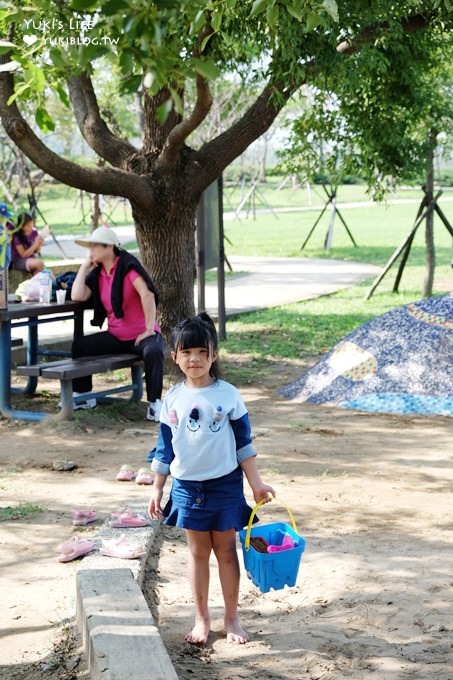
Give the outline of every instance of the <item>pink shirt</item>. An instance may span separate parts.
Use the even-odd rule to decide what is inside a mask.
[[[123,287],[123,308],[124,316],[118,320],[114,314],[111,302],[111,293],[112,285],[118,261],[117,257],[109,273],[102,267],[99,279],[99,286],[101,301],[107,313],[108,331],[119,340],[133,340],[139,335],[146,330],[146,321],[142,306],[141,299],[133,284],[140,276],[135,270],[130,270],[124,278]]]

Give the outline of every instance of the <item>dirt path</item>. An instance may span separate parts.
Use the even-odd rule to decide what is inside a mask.
[[[213,564],[211,589],[213,632],[207,646],[200,651],[185,644],[182,637],[192,623],[192,607],[186,579],[186,549],[182,533],[165,527],[148,564],[147,594],[181,680],[197,677],[208,679],[267,678],[325,680],[332,678],[403,680],[452,680],[453,529],[451,419],[380,416],[294,404],[276,398],[274,386],[282,383],[282,371],[297,371],[300,367],[276,367],[263,384],[240,389],[250,409],[263,476],[275,486],[280,497],[292,507],[301,533],[310,545],[302,560],[297,586],[261,595],[244,575],[241,590],[241,616],[253,639],[246,646],[227,646],[222,633],[222,604],[216,570]],[[45,509],[30,518],[0,522],[0,575],[2,606],[0,678],[11,680],[66,679],[87,677],[76,639],[71,640],[71,628],[60,626],[73,613],[76,563],[57,563],[58,545],[72,535],[71,508],[85,504],[95,507],[101,520],[114,508],[147,495],[140,486],[115,482],[115,472],[124,461],[140,467],[157,431],[156,426],[143,420],[142,410],[130,407],[118,410],[104,409],[80,414],[73,423],[31,425],[0,421],[0,507],[34,503]],[[79,467],[71,473],[55,472],[51,465],[56,458],[73,459]],[[286,520],[285,511],[274,506],[261,513],[262,521]],[[78,530],[89,536],[96,528]]]

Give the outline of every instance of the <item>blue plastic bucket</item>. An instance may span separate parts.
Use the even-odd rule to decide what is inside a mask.
[[[262,592],[268,592],[272,588],[276,590],[283,589],[285,585],[292,586],[296,583],[301,557],[307,543],[297,532],[297,528],[291,512],[287,506],[293,526],[282,522],[273,523],[265,525],[251,526],[255,514],[262,501],[254,507],[247,529],[238,532],[242,546],[244,564],[247,575],[253,583]],[[258,537],[264,540],[269,545],[281,545],[284,535],[291,537],[295,547],[279,552],[270,553],[257,551],[250,543],[250,539]]]

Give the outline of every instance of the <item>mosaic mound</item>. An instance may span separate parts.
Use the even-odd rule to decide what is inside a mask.
[[[281,395],[302,402],[330,405],[370,412],[453,416],[453,293],[444,296],[427,298],[394,309],[367,322],[347,336],[325,355],[307,372],[280,391]]]

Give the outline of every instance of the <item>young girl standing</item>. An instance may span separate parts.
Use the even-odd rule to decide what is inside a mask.
[[[149,514],[154,517],[164,517],[164,524],[185,528],[189,551],[189,579],[195,606],[195,624],[185,639],[192,644],[207,643],[210,627],[208,604],[209,578],[209,558],[212,550],[216,555],[225,607],[224,626],[229,642],[244,643],[250,638],[240,624],[237,611],[238,605],[240,573],[236,547],[236,532],[248,524],[251,511],[244,498],[243,485],[243,471],[252,490],[255,502],[275,496],[274,489],[262,481],[257,468],[248,414],[237,388],[219,378],[217,359],[217,336],[213,322],[206,313],[182,322],[175,330],[172,339],[172,357],[185,376],[185,380],[171,389],[165,397],[160,418],[161,423],[157,447],[151,467],[156,474],[149,506]],[[163,510],[161,506],[164,486],[169,472],[173,478],[170,499]]]

